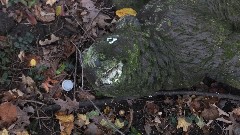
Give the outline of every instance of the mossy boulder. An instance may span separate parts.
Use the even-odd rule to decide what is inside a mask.
[[[131,16],[127,16],[119,20],[116,31],[99,39],[88,49],[83,52],[83,65],[85,76],[92,85],[94,89],[107,96],[117,97],[122,96],[134,96],[136,97],[148,95],[156,91],[163,89],[167,90],[185,88],[193,86],[201,81],[207,76],[218,81],[232,85],[233,87],[240,88],[240,50],[240,34],[237,29],[238,23],[237,18],[233,21],[230,16],[223,16],[211,9],[211,4],[204,0],[197,1],[191,0],[184,0],[180,2],[177,0],[152,0],[137,14],[138,18]],[[236,18],[240,14],[239,10],[234,8],[229,10],[229,14]]]

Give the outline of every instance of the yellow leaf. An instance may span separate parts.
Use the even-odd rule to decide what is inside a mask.
[[[56,6],[56,16],[62,15],[61,14],[62,10],[62,6]]]
[[[183,130],[184,131],[186,132],[188,129],[188,128],[191,124],[192,123],[188,123],[185,119],[184,117],[179,117],[178,119],[178,123],[177,128],[181,128],[182,126]]]
[[[72,130],[74,126],[74,118],[73,114],[67,115],[61,112],[55,114],[56,117],[59,121],[61,133],[61,135],[71,135]]]
[[[36,62],[37,63],[35,59],[31,59],[30,62],[30,66],[32,66],[32,67],[36,66]]]
[[[0,130],[0,135],[9,135],[7,130],[4,128],[1,132]]]
[[[118,119],[116,119],[114,124],[119,128],[122,128],[124,126],[124,122],[120,122],[120,120]]]
[[[121,9],[116,11],[116,15],[119,17],[123,17],[127,15],[129,15],[136,16],[137,12],[131,8],[123,8]]]

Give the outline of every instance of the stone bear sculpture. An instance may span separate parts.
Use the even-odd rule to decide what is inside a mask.
[[[239,31],[240,25],[240,3],[236,0],[150,0],[139,12],[137,17],[129,16],[120,19],[114,32],[100,38],[89,48],[83,52],[83,69],[86,77],[92,85],[94,89],[107,96],[117,97],[126,96],[131,96],[136,97],[148,95],[154,92],[162,89],[167,90],[184,88],[188,88],[200,82],[207,76],[218,81],[228,84],[236,88],[240,88],[240,35]]]

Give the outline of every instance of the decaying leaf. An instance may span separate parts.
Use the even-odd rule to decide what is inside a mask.
[[[49,39],[46,39],[43,41],[40,40],[39,43],[41,45],[46,45],[50,44],[59,40],[61,38],[54,36],[56,35],[52,34],[51,35],[50,39],[51,37],[50,41]]]
[[[123,8],[121,9],[116,11],[116,15],[119,17],[123,17],[127,15],[129,15],[136,16],[137,12],[131,8]]]
[[[30,124],[30,119],[29,121],[30,115],[29,117],[28,112],[25,111],[20,109],[21,108],[17,107],[17,121],[15,123],[14,129],[26,129],[24,128]]]
[[[17,107],[11,103],[9,102],[5,102],[1,104],[0,105],[0,121],[1,125],[0,127],[3,126],[8,126],[17,120]]]
[[[47,5],[48,3],[51,7],[55,2],[56,4],[56,0],[47,0],[46,3]]]
[[[152,129],[150,125],[151,124],[146,124],[145,126],[144,124],[144,128],[147,135],[150,135],[152,131]]]
[[[89,119],[89,117],[88,119],[86,114],[77,114],[77,120],[75,122],[79,127],[83,127],[82,126],[90,124]]]
[[[61,111],[67,111],[67,109],[70,114],[71,112],[78,109],[79,107],[79,102],[77,102],[75,98],[75,100],[72,100],[68,97],[66,97],[66,101],[65,101],[61,99],[54,100],[55,103],[61,106],[60,112]]]
[[[4,5],[8,5],[8,1],[10,0],[1,0],[1,4]]]
[[[219,117],[219,112],[217,108],[213,106],[208,107],[210,108],[204,108],[204,109],[201,114],[202,117],[206,120],[214,120]]]
[[[54,10],[50,11],[52,10],[48,11],[44,11],[41,7],[40,5],[35,5],[34,13],[37,19],[38,20],[44,22],[50,22],[55,20],[55,14]]]
[[[10,90],[3,93],[3,98],[1,100],[4,102],[13,100],[19,97],[21,97],[25,94],[23,92],[17,89],[12,89],[14,90]]]
[[[8,130],[4,128],[1,132],[0,130],[0,135],[9,135]]]
[[[121,123],[120,119],[116,119],[114,124],[115,124],[116,127],[120,129],[124,127],[124,121],[122,122]]]
[[[89,100],[87,99],[94,100],[95,98],[95,96],[90,93],[86,91],[80,91],[78,96],[80,100]]]
[[[24,76],[26,75],[22,74],[22,83],[29,86],[34,86],[35,84],[34,80],[30,77],[28,76]]]
[[[16,135],[29,135],[28,131],[24,130],[25,131],[18,131],[17,130]]]
[[[54,80],[48,77],[48,79],[43,82],[41,86],[44,88],[47,93],[48,93],[51,87],[54,87],[51,85],[58,83],[58,81],[56,80]]]
[[[30,11],[26,10],[27,20],[31,25],[36,25],[37,24],[37,20],[36,19],[32,13]]]
[[[25,55],[24,51],[20,51],[19,55],[18,53],[18,58],[19,58],[22,63],[23,61],[23,57],[24,59]]]
[[[152,115],[156,114],[159,110],[159,106],[157,105],[152,101],[147,101],[145,105],[145,111],[150,114]]]
[[[188,123],[185,119],[185,117],[179,117],[178,119],[178,123],[177,128],[183,128],[183,132],[184,130],[185,132],[189,129],[188,128],[191,124],[192,123]]]
[[[93,123],[92,123],[88,125],[87,128],[84,133],[86,135],[101,135],[104,133]]]
[[[72,130],[74,127],[74,118],[73,114],[67,115],[66,114],[62,112],[59,112],[55,114],[56,117],[59,121],[61,133],[61,135],[71,135]]]

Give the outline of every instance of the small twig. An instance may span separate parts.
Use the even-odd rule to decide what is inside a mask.
[[[47,105],[43,103],[38,101],[32,100],[22,100],[23,102],[27,102],[34,103],[42,105]]]

